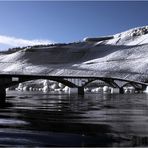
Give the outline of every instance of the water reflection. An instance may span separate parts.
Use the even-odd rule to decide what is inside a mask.
[[[114,95],[108,94],[85,94],[84,98],[76,95],[60,94],[50,94],[22,92],[9,92],[7,100],[13,105],[5,108],[0,109],[0,145],[11,145],[20,146],[24,145],[31,146],[147,146],[148,144],[148,96],[145,94],[127,94],[123,95],[115,94]]]

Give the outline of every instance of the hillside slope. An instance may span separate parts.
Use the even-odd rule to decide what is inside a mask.
[[[40,73],[44,74],[55,75],[69,75],[102,76],[115,77],[122,78],[139,81],[143,81],[144,82],[148,80],[148,25],[143,27],[135,28],[115,35],[112,37],[108,37],[107,41],[104,37],[102,41],[100,38],[91,39],[88,38],[81,42],[66,44],[56,44],[51,46],[33,47],[26,48],[20,51],[15,52],[10,54],[0,54],[0,62],[1,72],[11,72],[40,74]]]

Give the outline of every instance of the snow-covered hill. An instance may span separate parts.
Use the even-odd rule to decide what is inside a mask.
[[[29,73],[40,74],[38,73],[53,75],[73,75],[98,76],[117,77],[122,78],[139,81],[144,81],[144,82],[148,80],[148,25],[143,27],[136,28],[120,33],[119,33],[110,37],[90,38],[86,38],[82,41],[73,43],[65,44],[56,44],[47,46],[31,47],[25,48],[25,49],[8,54],[0,54],[0,62],[1,72],[15,72],[24,73],[31,74]]]

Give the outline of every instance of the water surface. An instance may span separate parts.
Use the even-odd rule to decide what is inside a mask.
[[[110,146],[108,147],[117,146],[148,146],[148,96],[145,94],[126,94],[122,95],[118,94],[85,94],[84,98],[77,95],[61,94],[56,94],[52,93],[46,94],[39,92],[24,92],[8,91],[7,94],[7,102],[9,102],[8,106],[0,109],[0,146],[69,146]]]

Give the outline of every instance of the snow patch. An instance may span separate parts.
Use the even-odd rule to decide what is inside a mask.
[[[125,78],[131,80],[141,81],[144,82],[148,81],[148,59],[147,61],[148,53],[148,26],[144,26],[146,27],[141,27],[132,29],[115,35],[113,39],[106,40],[97,42],[87,42],[85,41],[67,44],[58,44],[46,46],[31,47],[28,49],[26,49],[9,54],[0,54],[0,60],[1,72],[15,72],[31,74],[39,74],[52,75],[63,76],[67,75],[74,76],[72,75],[79,76],[105,76],[112,77]],[[45,85],[45,86],[47,90],[47,85]]]

